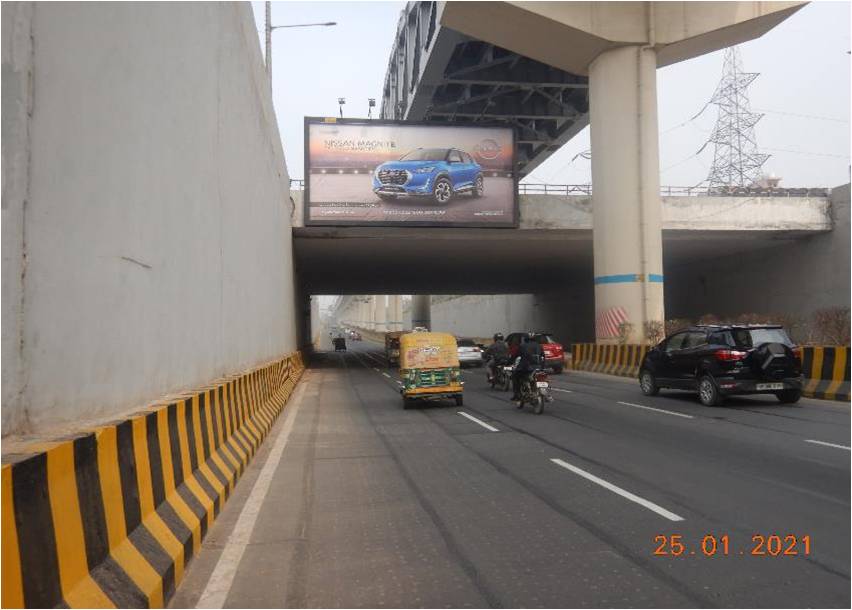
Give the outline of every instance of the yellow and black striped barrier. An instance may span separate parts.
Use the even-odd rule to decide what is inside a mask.
[[[850,400],[850,347],[825,347],[802,347],[803,372],[805,379],[803,395],[815,398],[846,401]],[[572,369],[629,377],[638,377],[639,367],[648,347],[643,345],[609,345],[585,343],[572,345]]]
[[[803,372],[805,379],[804,394],[810,397],[833,400],[850,401],[850,348],[837,346],[814,347],[802,347],[802,356]]]
[[[187,562],[199,552],[201,541],[291,394],[304,368],[298,353],[157,405],[119,422],[47,444],[32,445],[24,452],[3,457],[2,476],[2,607],[163,607],[181,581]]]
[[[641,345],[612,345],[586,343],[582,344],[574,344],[572,350],[572,369],[629,377],[637,377],[639,366],[647,350],[647,346]]]

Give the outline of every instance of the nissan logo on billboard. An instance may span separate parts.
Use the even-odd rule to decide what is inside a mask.
[[[500,144],[494,139],[489,138],[481,141],[475,148],[475,154],[482,159],[491,161],[497,159],[502,152]]]

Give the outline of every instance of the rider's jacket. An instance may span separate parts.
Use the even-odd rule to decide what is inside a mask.
[[[508,344],[504,341],[501,340],[494,343],[486,349],[486,356],[493,359],[498,362],[504,361],[508,358],[509,352]]]
[[[519,354],[519,361],[517,369],[519,371],[529,371],[540,365],[542,353],[542,348],[537,342],[529,341],[520,345]]]

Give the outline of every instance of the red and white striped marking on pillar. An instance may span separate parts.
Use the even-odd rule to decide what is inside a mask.
[[[596,336],[599,338],[608,338],[617,337],[619,333],[618,331],[619,325],[629,321],[626,310],[622,307],[613,307],[599,313],[596,318]]]

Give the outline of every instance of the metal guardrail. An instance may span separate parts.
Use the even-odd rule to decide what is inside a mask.
[[[766,188],[758,187],[748,188],[744,187],[720,188],[710,189],[703,187],[660,186],[660,195],[664,197],[688,197],[692,196],[719,197],[828,197],[831,189],[825,188]],[[544,184],[522,183],[518,185],[520,195],[537,194],[569,196],[592,196],[592,184]],[[304,190],[304,179],[290,179],[290,190]]]

